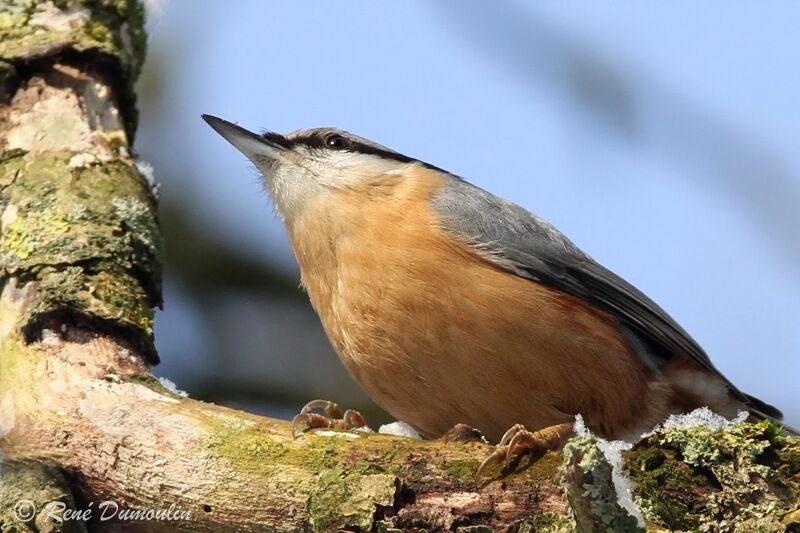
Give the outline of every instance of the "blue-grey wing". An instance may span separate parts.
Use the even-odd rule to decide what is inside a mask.
[[[633,286],[589,257],[549,223],[517,205],[499,198],[453,175],[447,184],[434,196],[433,203],[444,229],[476,248],[485,256],[509,272],[558,289],[583,300],[609,313],[617,319],[628,337],[651,366],[657,367],[677,355],[684,355],[723,378],[734,393],[744,401],[771,416],[779,418],[779,411],[737,390],[714,366],[705,352],[693,338],[653,301]]]

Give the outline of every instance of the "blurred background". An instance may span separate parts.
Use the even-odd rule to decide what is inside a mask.
[[[200,113],[213,113],[254,130],[288,131],[317,126],[341,127],[447,169],[550,220],[593,257],[643,290],[675,317],[706,349],[717,366],[744,390],[781,407],[792,424],[800,425],[800,104],[799,3],[703,2],[486,2],[455,0],[392,2],[172,1],[150,14],[150,55],[139,85],[141,119],[136,148],[161,183],[161,217],[167,244],[165,309],[156,318],[157,345],[163,362],[155,370],[195,397],[279,417],[291,417],[305,401],[321,397],[364,411],[373,426],[389,418],[366,399],[335,356],[299,284],[299,275],[285,235],[254,171],[242,156],[201,121]]]

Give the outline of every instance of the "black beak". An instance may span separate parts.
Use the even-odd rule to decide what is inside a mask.
[[[214,130],[255,163],[259,159],[278,159],[284,150],[282,146],[260,135],[241,127],[233,123],[212,115],[203,114],[202,117]]]

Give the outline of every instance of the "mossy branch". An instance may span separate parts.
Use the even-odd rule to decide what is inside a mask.
[[[199,402],[170,393],[150,376],[144,364],[110,338],[96,336],[75,326],[58,337],[32,344],[8,337],[2,346],[4,373],[12,382],[24,376],[25,391],[14,391],[15,421],[2,441],[7,456],[17,461],[35,461],[54,466],[71,480],[71,489],[82,504],[112,500],[134,509],[162,509],[174,504],[175,509],[191,513],[188,520],[156,522],[149,527],[160,530],[196,530],[325,531],[347,528],[370,532],[381,520],[400,528],[417,524],[428,529],[478,523],[500,527],[527,522],[569,523],[566,501],[558,484],[562,455],[552,453],[500,482],[476,486],[473,472],[491,448],[483,443],[422,442],[409,439],[360,433],[320,432],[293,439],[287,423]]]
[[[161,531],[257,531],[406,530],[449,531],[478,526],[504,531],[638,530],[637,521],[618,505],[620,487],[614,485],[611,466],[593,438],[571,440],[564,451],[520,460],[513,473],[503,476],[496,469],[481,483],[474,482],[475,469],[492,448],[482,442],[422,441],[371,434],[323,431],[292,439],[288,423],[184,398],[165,389],[151,376],[142,360],[114,339],[72,325],[63,332],[33,344],[9,335],[1,346],[5,414],[10,403],[14,415],[1,423],[10,430],[0,442],[14,464],[40,464],[68,481],[69,497],[81,508],[111,500],[128,509],[155,510],[173,509],[178,519],[140,523],[137,527]],[[800,489],[800,439],[783,437],[775,426],[765,423],[740,425],[726,432],[700,428],[663,430],[623,454],[624,475],[634,483],[633,499],[649,527],[690,531],[778,531],[797,520]],[[12,477],[0,492],[0,504],[9,505],[22,491],[42,510],[53,496]],[[15,302],[7,292],[1,301],[6,309],[14,308]],[[10,516],[7,506],[0,516]]]

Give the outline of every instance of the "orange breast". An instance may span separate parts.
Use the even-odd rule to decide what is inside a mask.
[[[523,423],[533,429],[570,421],[577,412],[583,414],[589,425],[607,436],[619,435],[648,421],[647,412],[664,394],[649,387],[647,371],[610,316],[562,292],[502,271],[442,230],[428,200],[441,183],[436,173],[421,169],[413,177],[392,186],[391,193],[364,199],[361,191],[341,191],[310,206],[302,218],[289,231],[301,267],[303,282],[329,337],[348,370],[374,400],[394,416],[435,437],[459,422],[470,424],[495,440],[513,423]]]

